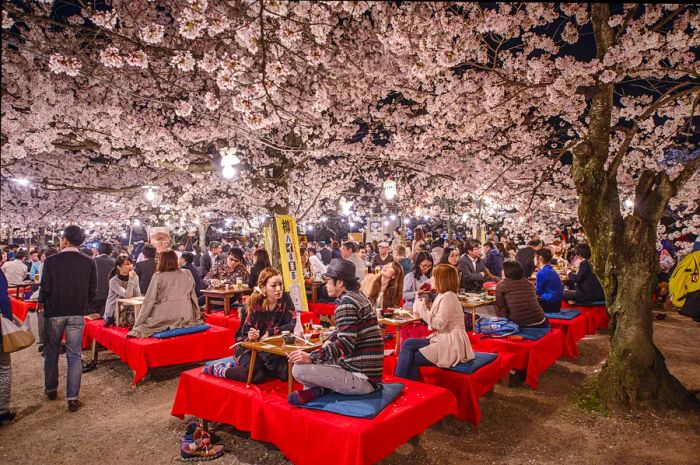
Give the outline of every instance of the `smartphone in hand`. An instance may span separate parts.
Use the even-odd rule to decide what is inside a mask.
[[[428,282],[427,282],[420,286],[419,291],[422,292],[431,292],[432,290],[431,284]]]

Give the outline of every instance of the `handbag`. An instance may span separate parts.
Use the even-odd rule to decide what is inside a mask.
[[[118,327],[126,327],[132,329],[135,323],[135,311],[133,305],[124,305],[121,309],[118,316],[118,321],[115,322]]]
[[[519,331],[519,326],[515,323],[504,317],[482,317],[477,320],[476,327],[476,332],[483,334],[488,334],[499,333],[494,335],[494,337],[502,337],[516,333]]]
[[[18,326],[12,321],[4,317],[0,317],[0,321],[2,333],[2,347],[4,352],[9,353],[21,350],[30,346],[35,342],[35,338],[28,326],[28,320],[20,326]]]

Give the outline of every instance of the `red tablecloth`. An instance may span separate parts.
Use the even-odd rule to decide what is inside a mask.
[[[137,384],[147,373],[149,368],[171,365],[190,363],[221,358],[231,355],[232,351],[229,347],[233,344],[233,336],[230,330],[215,326],[202,332],[165,339],[147,338],[142,339],[125,337],[129,329],[117,327],[105,328],[103,320],[86,322],[85,331],[100,344],[120,357],[134,372],[133,385]]]
[[[316,313],[318,315],[323,315],[330,316],[334,315],[335,309],[335,304],[329,303],[309,303],[309,310]]]
[[[204,314],[205,322],[211,325],[226,328],[231,330],[235,333],[240,326],[240,320],[236,311],[229,313],[228,317],[224,315],[224,311],[214,312]]]
[[[561,330],[552,328],[545,336],[536,341],[526,340],[515,340],[507,338],[486,338],[481,334],[468,333],[473,350],[483,352],[493,352],[510,356],[501,358],[501,364],[507,369],[527,369],[526,384],[536,390],[538,386],[539,375],[555,362],[562,356],[564,343],[564,336]]]
[[[551,326],[562,331],[564,335],[563,355],[570,359],[576,359],[579,355],[579,351],[577,342],[586,335],[590,319],[583,313],[570,320],[557,319],[551,318],[548,319]]]
[[[562,301],[562,309],[571,308],[579,309],[589,320],[587,330],[587,334],[595,334],[597,329],[606,328],[607,330],[609,323],[609,316],[605,305],[584,306],[576,304],[572,305],[566,301]]]
[[[186,371],[181,374],[171,414],[180,418],[189,415],[231,425],[240,430],[249,431],[252,439],[274,443],[295,465],[359,465],[375,463],[393,452],[396,448],[444,417],[456,412],[455,398],[446,390],[439,387],[388,377],[384,381],[401,382],[406,386],[403,393],[374,419],[359,419],[326,412],[303,409],[289,405],[286,400],[286,383],[275,381],[247,388],[245,384],[201,374],[201,368]]]
[[[37,305],[37,301],[26,301],[18,299],[14,297],[10,297],[12,313],[19,319],[23,321],[26,319],[27,314],[30,309],[34,309]]]
[[[421,382],[445,388],[453,394],[457,402],[457,412],[455,416],[462,421],[466,421],[476,426],[481,421],[481,411],[477,400],[483,396],[508,373],[510,363],[503,359],[513,356],[509,354],[499,354],[497,359],[473,373],[468,375],[445,369],[434,367],[420,367]],[[392,355],[384,357],[384,375],[392,375],[395,371],[397,360],[396,356]]]

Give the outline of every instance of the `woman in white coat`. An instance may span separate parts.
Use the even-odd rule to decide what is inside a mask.
[[[402,346],[395,374],[396,376],[414,380],[419,379],[419,366],[437,366],[443,368],[449,368],[475,358],[466,332],[462,307],[457,295],[459,284],[459,276],[456,268],[446,264],[440,264],[434,268],[433,273],[434,286],[438,294],[430,308],[426,306],[425,299],[420,298],[416,300],[413,309],[415,314],[419,315],[434,331],[428,338],[419,338],[407,339]]]

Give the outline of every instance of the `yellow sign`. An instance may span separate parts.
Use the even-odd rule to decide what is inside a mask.
[[[281,260],[282,273],[286,289],[288,289],[295,308],[304,311],[308,311],[305,286],[297,233],[297,228],[295,219],[291,216],[287,215],[276,215],[275,217]]]

